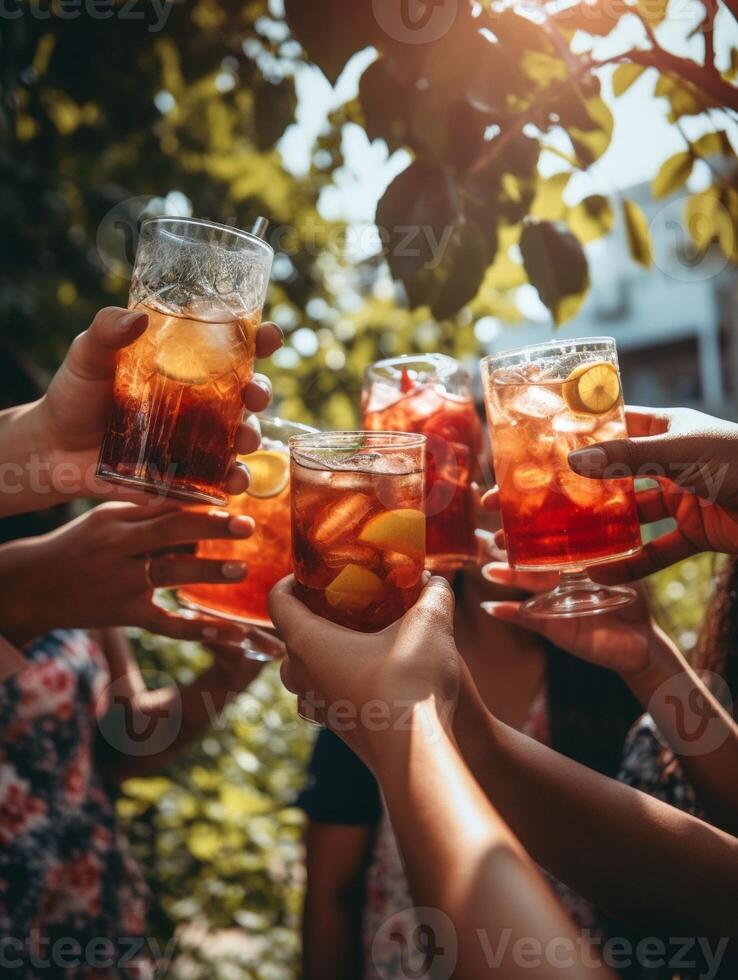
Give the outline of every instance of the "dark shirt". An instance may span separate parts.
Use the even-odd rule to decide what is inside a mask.
[[[298,804],[313,822],[361,826],[372,826],[379,821],[382,811],[381,797],[378,785],[372,773],[342,740],[327,729],[323,729],[318,735],[309,768],[307,785],[300,795]]]

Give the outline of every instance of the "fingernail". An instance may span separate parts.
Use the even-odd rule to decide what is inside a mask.
[[[483,567],[482,572],[483,577],[489,581],[498,584],[505,584],[508,579],[508,570],[504,568],[487,565]]]
[[[219,631],[217,627],[213,626],[207,626],[202,629],[202,637],[207,640],[216,640],[219,636]]]
[[[496,615],[496,611],[500,603],[493,602],[491,601],[487,601],[480,604],[480,608],[489,615],[494,616]]]
[[[571,452],[568,458],[571,467],[581,473],[588,472],[599,472],[607,466],[608,462],[608,457],[605,451],[598,447],[588,447]]]
[[[236,580],[242,579],[246,573],[246,563],[229,561],[222,564],[221,568],[221,572],[224,578]]]
[[[231,517],[228,525],[228,529],[230,533],[236,536],[242,536],[251,532],[254,525],[252,519],[246,516],[239,515]]]
[[[131,311],[120,318],[119,325],[119,329],[123,331],[128,331],[141,324],[143,321],[148,322],[148,314],[138,311]]]
[[[228,511],[221,509],[214,508],[208,511],[208,516],[214,518],[219,518],[226,519],[230,517],[230,515]]]

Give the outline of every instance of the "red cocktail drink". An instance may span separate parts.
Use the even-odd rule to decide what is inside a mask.
[[[290,441],[291,457],[292,528],[294,571],[304,599],[311,611],[347,627],[364,632],[374,632],[385,628],[405,613],[420,595],[425,558],[424,472],[425,438],[411,433],[341,432],[295,437]]]
[[[457,361],[443,355],[434,354],[422,356],[409,356],[381,361],[366,370],[363,401],[364,424],[367,429],[415,432],[425,435],[427,440],[426,457],[427,566],[434,570],[453,569],[476,560],[476,503],[471,484],[477,473],[481,448],[482,431],[472,398],[468,376]]]

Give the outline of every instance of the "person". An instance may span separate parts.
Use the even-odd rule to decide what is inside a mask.
[[[238,644],[246,637],[277,658],[284,651],[278,640],[264,633],[206,619],[188,621],[158,608],[153,602],[153,586],[192,581],[229,581],[246,570],[197,559],[183,548],[196,539],[246,537],[254,530],[251,519],[164,504],[151,509],[120,502],[103,504],[69,523],[68,506],[0,519],[0,622],[24,652],[19,670],[0,681],[0,965],[11,976],[145,977],[151,973],[151,959],[144,944],[147,898],[143,880],[118,829],[115,808],[116,785],[123,779],[157,770],[184,748],[257,674],[261,666],[245,658]],[[213,664],[189,685],[170,685],[148,691],[124,634],[117,626],[132,621],[184,638],[205,640],[213,656]],[[21,359],[7,349],[0,370],[10,383],[0,385],[0,397],[18,400],[35,396],[36,385]]]
[[[292,576],[277,585],[270,596],[270,614],[286,645],[288,656],[282,671],[287,688],[302,695],[313,690],[329,706],[344,698],[359,712],[354,725],[340,724],[342,738],[375,774],[380,783],[405,864],[421,925],[418,949],[405,948],[407,975],[452,975],[459,980],[477,980],[489,972],[491,955],[500,974],[510,980],[559,977],[563,966],[571,980],[597,975],[612,980],[613,974],[581,938],[528,856],[473,778],[455,747],[448,707],[457,698],[461,665],[452,639],[453,593],[444,578],[431,579],[417,604],[402,619],[380,634],[357,634],[316,617],[296,598]],[[321,720],[337,725],[335,712],[318,708]],[[434,638],[428,657],[428,637]],[[372,713],[372,724],[362,722]]]
[[[307,887],[303,926],[303,969],[306,980],[336,980],[349,977],[373,980],[403,977],[402,951],[397,938],[401,933],[410,943],[416,924],[402,860],[375,778],[340,739],[327,729],[318,734],[307,785],[299,800],[309,819],[306,835]],[[477,569],[466,569],[456,575],[452,584],[457,599],[454,626],[457,647],[490,711],[515,728],[606,775],[616,775],[627,734],[639,714],[639,705],[625,683],[610,671],[573,657],[552,643],[511,623],[490,618],[485,607],[489,599],[513,599],[520,593],[506,585],[490,585]],[[562,901],[579,926],[605,934],[609,925],[601,913],[559,882],[554,884]],[[392,938],[381,927],[391,916],[394,922]]]
[[[99,497],[137,501],[150,500],[141,494],[103,482],[94,475],[101,443],[112,402],[112,384],[118,351],[138,340],[148,326],[148,317],[145,313],[110,307],[98,312],[89,328],[75,339],[45,394],[35,401],[6,408],[0,414],[0,517],[52,506],[56,503],[78,497]],[[258,427],[248,420],[240,427],[233,450],[233,462],[226,489],[230,495],[243,493],[248,485],[248,471],[235,461],[236,454],[247,454],[259,447]],[[265,376],[256,374],[245,390],[245,408],[249,413],[265,410],[271,399],[271,385]],[[257,332],[256,353],[259,358],[269,357],[283,342],[282,333],[274,323],[263,323]]]
[[[481,820],[505,820],[536,863],[638,933],[653,938],[649,949],[631,945],[631,962],[661,972],[685,966],[663,937],[676,936],[699,937],[680,946],[708,960],[708,975],[717,976],[717,967],[728,962],[734,971],[738,891],[738,839],[703,820],[581,765],[506,725],[488,712],[453,644],[453,606],[438,585],[426,593],[420,609],[379,634],[356,634],[312,615],[296,597],[292,577],[279,584],[272,595],[271,613],[288,650],[282,674],[287,687],[303,698],[308,691],[323,704],[319,717],[358,753],[379,779],[404,860],[415,904],[439,907],[452,919],[460,941],[473,957],[480,930],[514,928],[507,909],[494,896],[496,881],[484,881],[491,891],[482,902],[466,856],[478,838],[479,824],[453,809],[456,772],[471,773],[494,806]],[[438,736],[438,725],[452,717],[451,733],[459,754],[450,752],[438,763],[421,726]],[[346,702],[352,705],[351,724],[347,722]],[[485,863],[485,880],[495,876]],[[478,851],[471,860],[484,864]],[[406,707],[411,704],[409,732]]]

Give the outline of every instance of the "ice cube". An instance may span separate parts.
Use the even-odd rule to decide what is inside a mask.
[[[588,435],[593,433],[597,425],[596,418],[592,417],[579,416],[575,416],[570,413],[565,411],[555,416],[552,424],[555,431],[566,435],[577,434]]]
[[[321,554],[325,564],[332,568],[339,568],[348,564],[371,565],[377,556],[377,552],[373,548],[354,542],[329,548]]]
[[[322,549],[338,543],[354,536],[358,526],[371,510],[373,503],[371,498],[365,494],[353,492],[345,495],[327,505],[317,516],[310,536],[317,547]]]
[[[548,487],[551,480],[551,474],[546,470],[529,463],[524,463],[517,466],[513,472],[512,477],[514,486],[517,491],[523,493],[539,491]]]
[[[422,573],[422,566],[420,562],[407,555],[392,551],[385,551],[382,557],[388,570],[387,581],[401,589],[408,589],[416,585]]]
[[[601,506],[603,499],[603,490],[602,485],[599,481],[579,476],[571,470],[563,469],[556,474],[555,489],[565,494],[572,503],[581,508],[590,509]]]
[[[528,385],[505,402],[505,408],[509,414],[536,419],[551,419],[564,409],[565,403],[561,395],[549,388],[535,385]]]

